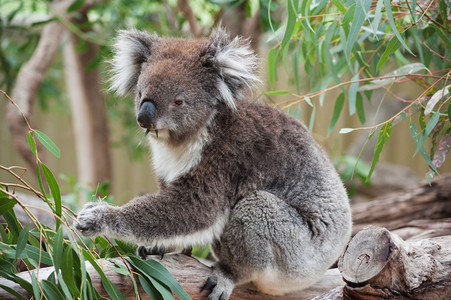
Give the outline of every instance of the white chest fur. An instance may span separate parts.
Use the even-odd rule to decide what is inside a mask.
[[[209,141],[209,137],[206,128],[195,138],[185,143],[175,147],[167,144],[163,140],[159,140],[154,138],[151,139],[150,143],[152,150],[152,159],[154,168],[156,173],[159,178],[168,183],[187,173],[200,162],[203,148]]]

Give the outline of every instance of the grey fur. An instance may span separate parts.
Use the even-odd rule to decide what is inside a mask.
[[[121,33],[117,42],[132,48],[118,51],[113,61],[125,66],[129,58],[137,73],[121,74],[121,69],[114,67],[112,86],[120,92],[133,91],[135,95],[135,107],[137,114],[143,102],[151,101],[156,107],[149,129],[154,133],[149,139],[153,154],[153,160],[160,183],[160,192],[137,197],[120,208],[101,203],[87,204],[79,214],[77,228],[86,236],[105,235],[155,249],[190,246],[197,243],[210,243],[218,261],[204,288],[212,291],[209,300],[228,299],[235,285],[252,281],[263,293],[282,294],[311,285],[335,262],[349,240],[351,231],[351,214],[346,192],[339,177],[325,153],[312,138],[303,124],[269,106],[245,99],[244,92],[256,82],[256,59],[246,42],[238,38],[231,40],[223,30],[217,29],[208,40],[193,40],[161,38],[134,31]],[[155,130],[160,132],[157,140]]]

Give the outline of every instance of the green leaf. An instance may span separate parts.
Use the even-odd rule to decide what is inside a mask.
[[[13,289],[4,285],[1,285],[0,283],[0,288],[6,291],[15,297],[17,298],[15,299],[23,300],[27,300],[27,298],[26,298],[17,292]]]
[[[147,278],[153,286],[161,295],[163,300],[173,300],[174,298],[174,297],[170,289],[160,282],[152,277],[147,277]]]
[[[362,125],[365,124],[366,120],[364,107],[363,104],[363,98],[361,94],[362,93],[357,93],[356,102],[356,108],[359,120]]]
[[[21,226],[17,219],[15,214],[13,210],[8,210],[10,211],[6,211],[3,215],[3,217],[8,225],[8,227],[11,233],[12,237],[12,242],[15,243],[16,243],[21,230]]]
[[[40,285],[36,277],[34,269],[33,271],[32,269],[31,274],[32,281],[33,293],[34,299],[41,299],[41,295],[39,285]]]
[[[151,129],[147,129],[144,134],[141,138],[137,146],[137,148],[140,146],[147,136],[149,134],[150,130]]]
[[[310,133],[313,132],[314,123],[315,123],[316,112],[316,108],[314,105],[310,116],[309,125],[309,131]]]
[[[436,173],[438,173],[434,165],[433,165],[431,160],[423,146],[421,142],[421,138],[419,133],[416,128],[415,123],[414,125],[413,121],[410,121],[410,124],[409,129],[412,137],[414,141],[417,146],[421,143],[419,151],[423,158],[428,164],[431,169]]]
[[[55,206],[55,212],[58,217],[62,217],[62,210],[61,195],[59,186],[53,174],[50,170],[45,164],[41,162],[40,164],[42,168],[45,177],[54,200]],[[58,229],[61,223],[60,219],[56,217],[56,229]]]
[[[444,32],[443,31],[442,29],[433,23],[430,23],[429,26],[435,30],[435,31],[443,42],[444,42],[447,49],[451,50],[451,41],[448,34]]]
[[[448,118],[451,122],[451,100],[450,103],[448,105],[448,109],[447,114],[448,112]]]
[[[328,28],[325,34],[325,37],[323,51],[324,61],[326,65],[328,71],[332,73],[332,77],[337,83],[341,83],[341,81],[339,78],[338,72],[338,68],[334,65],[333,60],[331,53],[332,49],[331,48],[331,42],[335,33],[336,27],[335,23],[332,23]],[[344,91],[343,87],[342,90]]]
[[[401,45],[398,39],[394,38],[392,38],[385,49],[378,63],[377,62],[376,70],[379,71],[385,63],[386,63],[392,53],[393,54],[398,48],[399,50],[400,45]]]
[[[380,154],[385,144],[388,140],[391,134],[392,129],[392,125],[391,122],[387,122],[389,123],[384,124],[381,129],[379,133],[378,140],[377,140],[373,156],[373,158],[370,170],[367,177],[366,178],[366,182],[369,182],[369,180],[371,176],[374,171],[375,167],[379,160]]]
[[[144,290],[149,297],[154,300],[159,300],[164,298],[162,296],[155,287],[144,277],[140,274],[138,274],[138,278],[141,285]]]
[[[80,297],[80,291],[76,284],[75,283],[75,278],[74,269],[78,269],[75,267],[75,263],[73,259],[73,249],[69,247],[65,247],[63,252],[61,264],[61,274],[68,287],[72,294],[74,299],[76,299]]]
[[[30,259],[34,260],[35,262],[39,262],[39,260],[42,264],[51,265],[52,265],[53,262],[48,252],[34,246],[26,244],[25,248],[26,256]]]
[[[431,118],[427,124],[425,129],[424,132],[421,137],[419,137],[416,143],[417,147],[415,151],[414,156],[419,152],[422,147],[423,149],[423,145],[425,141],[432,131],[436,125],[438,121],[440,116],[440,112],[438,111],[436,111]]]
[[[354,82],[350,84],[348,92],[349,111],[349,115],[352,116],[356,111],[356,96],[359,86],[359,82]],[[357,72],[351,79],[351,81],[357,81],[359,78],[359,76]]]
[[[332,0],[332,2],[342,14],[345,14],[347,10],[345,6],[344,6],[340,0]]]
[[[47,148],[55,157],[60,158],[60,150],[56,145],[47,135],[42,132],[38,130],[34,129],[33,131],[35,134],[37,138],[45,148]]]
[[[23,2],[20,2],[20,6],[19,4],[18,7],[10,12],[7,16],[7,20],[9,24],[14,18],[18,12],[22,10],[23,6]]]
[[[362,25],[366,18],[370,7],[372,2],[371,0],[360,0],[356,2],[356,6],[355,11],[350,30],[348,35],[346,47],[344,52],[347,59],[349,62],[350,54],[359,35]]]
[[[396,37],[402,45],[408,52],[414,56],[415,56],[405,42],[398,30],[394,21],[393,15],[392,12],[391,1],[389,0],[384,0],[384,5],[386,9],[386,12],[389,23],[393,33],[394,33]]]
[[[245,9],[246,17],[250,18],[250,17],[254,16],[257,11],[258,11],[260,7],[260,3],[259,0],[247,0],[245,4]]]
[[[15,200],[7,197],[0,197],[0,215],[2,215],[7,211],[13,208],[17,203]]]
[[[41,174],[40,164],[36,164],[36,175],[38,179],[39,187],[40,185],[40,190],[44,197],[44,198],[51,209],[54,213],[54,208],[49,204],[45,189],[44,188],[44,187]]]
[[[297,10],[299,1],[293,0],[288,0],[287,7],[288,12],[287,23],[284,35],[282,41],[281,45],[281,49],[284,49],[288,44],[291,38],[291,36],[295,27],[297,18]]]
[[[134,255],[130,255],[127,260],[135,267],[139,269],[144,273],[161,281],[166,285],[179,297],[183,300],[191,300],[190,296],[186,293],[177,281],[171,275],[166,268],[165,268],[159,263],[154,260],[148,260],[144,261]]]
[[[37,151],[36,144],[32,136],[31,132],[30,130],[27,134],[27,141],[32,152],[36,157],[37,155]]]
[[[277,56],[278,56],[276,51],[275,48],[271,48],[268,53],[268,77],[270,89],[273,90],[274,88],[274,81],[277,80]]]
[[[299,74],[299,53],[298,48],[296,48],[293,50],[292,57],[292,61],[293,75],[296,88],[296,91],[298,95],[301,93],[301,86],[300,84],[301,80]]]
[[[112,284],[110,280],[106,277],[104,273],[93,257],[84,249],[82,249],[83,255],[91,264],[101,277],[102,283],[109,296],[113,299],[119,299],[124,300],[126,299],[124,295],[117,289],[117,287]]]
[[[48,299],[65,299],[64,295],[62,294],[60,290],[55,284],[48,280],[41,280],[41,282],[40,283],[45,295],[46,295]]]
[[[76,11],[82,7],[85,1],[86,0],[75,0],[69,7],[67,10],[67,13],[75,12]]]
[[[345,95],[342,93],[340,93],[335,102],[332,118],[327,132],[327,136],[329,136],[333,130],[340,115],[344,104],[345,99]]]
[[[54,238],[53,245],[53,253],[52,257],[53,261],[53,265],[57,273],[60,270],[62,261],[63,249],[64,244],[63,239],[62,228],[60,227],[57,231],[57,232]]]
[[[356,5],[354,2],[347,10],[343,17],[342,22],[342,27],[344,31],[345,35],[341,37],[342,42],[343,41],[347,41],[347,36],[349,33],[349,25],[350,23],[353,19],[356,9]],[[342,46],[343,50],[344,49],[346,48],[346,44],[345,42]]]
[[[30,230],[30,224],[27,224],[22,230],[19,235],[17,242],[16,251],[16,259],[19,258],[25,248],[25,247],[27,243],[29,230]]]
[[[371,27],[373,31],[373,35],[376,36],[380,21],[382,17],[382,8],[383,0],[378,0],[377,2],[376,9],[375,9],[373,21],[371,23]]]

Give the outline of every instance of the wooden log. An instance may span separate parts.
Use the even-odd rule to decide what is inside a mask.
[[[451,294],[451,236],[446,236],[410,242],[403,241],[399,236],[391,233],[384,228],[369,226],[357,234],[348,245],[343,256],[339,260],[338,267],[346,283],[342,289],[336,289],[315,298],[315,300],[326,299],[353,299],[357,300],[390,299],[448,299]]]
[[[200,262],[195,258],[177,253],[166,254],[162,260],[157,256],[148,257],[154,259],[163,264],[191,297],[194,300],[207,300],[208,292],[200,292],[201,287],[211,272],[211,268]],[[337,268],[327,271],[320,281],[312,287],[302,291],[278,297],[260,293],[256,291],[252,284],[238,286],[231,295],[230,300],[249,300],[253,299],[264,300],[274,300],[278,299],[291,300],[306,300],[338,286],[345,285]],[[118,289],[129,299],[136,299],[132,282],[130,277],[120,274],[111,269],[115,265],[110,261],[102,259],[97,261],[103,270],[105,274]],[[106,292],[102,285],[100,277],[90,263],[86,262],[86,269],[90,276],[94,286],[101,296],[108,297]],[[5,286],[12,289],[26,297],[30,297],[25,290],[15,283],[4,278],[0,278],[0,286]],[[53,266],[45,268],[40,268],[37,274],[39,280],[46,279],[54,270]],[[0,287],[0,300],[17,299]],[[30,272],[26,271],[17,275],[31,283]],[[139,285],[139,292],[142,300],[150,299]],[[120,258],[111,259],[117,264],[125,264]]]
[[[432,181],[431,185],[425,182],[418,186],[408,188],[402,191],[376,198],[369,202],[363,203],[359,203],[352,205],[353,219],[353,235],[360,231],[369,224],[384,227],[391,231],[397,229],[403,228],[413,220],[436,220],[450,218],[451,216],[451,178],[451,174],[445,174]]]

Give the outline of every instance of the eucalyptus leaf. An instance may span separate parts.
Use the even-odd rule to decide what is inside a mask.
[[[155,278],[157,278],[170,288],[175,294],[183,300],[189,300],[191,299],[187,293],[183,289],[180,285],[167,270],[159,263],[154,260],[148,260],[144,261],[134,255],[130,255],[127,260],[135,267],[141,270],[143,273]]]
[[[27,224],[21,231],[18,238],[16,248],[16,259],[19,258],[22,253],[23,249],[24,250],[28,240],[28,235],[30,228],[30,224]]]
[[[62,203],[60,189],[55,177],[48,167],[43,163],[41,162],[40,164],[52,195],[54,200],[55,208],[55,212],[58,217],[62,217]],[[61,223],[60,219],[56,217],[56,228],[58,229]]]
[[[394,33],[396,37],[404,48],[411,54],[414,55],[410,49],[405,42],[398,30],[394,21],[392,10],[391,1],[389,0],[382,0],[384,1],[384,5],[386,9],[387,17],[393,33]]]
[[[124,295],[118,290],[116,286],[111,283],[111,282],[106,276],[103,271],[95,260],[89,252],[88,252],[84,249],[82,249],[83,257],[87,259],[98,273],[99,274],[101,278],[102,284],[110,297],[115,300],[117,299],[121,300],[125,300],[126,299]]]
[[[389,123],[384,124],[381,129],[379,133],[378,140],[377,140],[373,156],[371,167],[367,177],[366,180],[368,182],[371,176],[374,171],[375,167],[379,160],[380,155],[385,144],[388,140],[391,134],[392,130],[392,126],[391,122],[387,122]]]
[[[327,133],[327,136],[329,136],[333,130],[340,115],[343,107],[344,106],[345,96],[342,92],[337,98],[335,102],[333,113],[329,126]]]
[[[2,215],[7,211],[13,208],[17,203],[15,200],[7,197],[0,197],[0,215]]]
[[[450,97],[450,93],[451,85],[448,85],[434,93],[427,103],[425,109],[425,114],[428,115],[431,113],[435,106],[439,101],[443,99],[445,100],[449,98]]]
[[[45,148],[47,148],[55,157],[60,158],[61,153],[59,148],[56,145],[47,135],[42,132],[38,130],[34,129],[33,131],[37,138]]]

